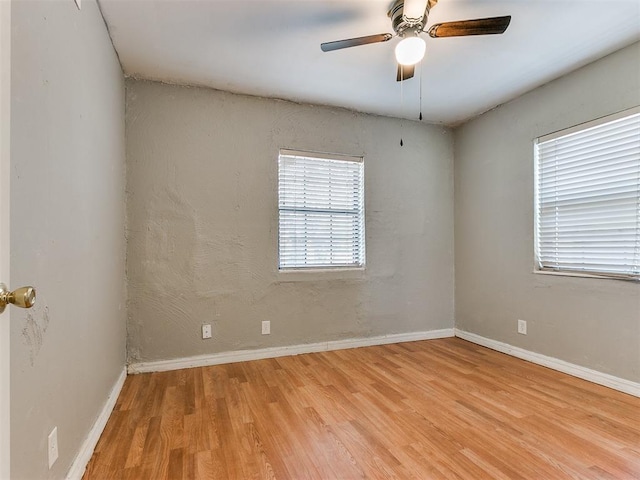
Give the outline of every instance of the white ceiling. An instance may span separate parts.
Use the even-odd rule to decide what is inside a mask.
[[[640,0],[441,0],[431,11],[428,23],[507,15],[512,15],[511,25],[504,35],[477,37],[432,39],[425,35],[427,52],[413,79],[401,83],[395,82],[396,66],[393,50],[398,40],[324,53],[319,49],[322,42],[393,31],[387,13],[392,0],[100,0],[101,7],[126,75],[188,85],[202,85],[233,92],[343,107],[369,113],[416,119],[419,111],[421,82],[424,121],[456,125],[538,86],[640,39]]]

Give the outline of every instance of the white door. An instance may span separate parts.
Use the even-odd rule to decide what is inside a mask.
[[[10,286],[9,269],[9,169],[10,113],[10,33],[11,0],[0,0],[0,281]],[[10,309],[6,308],[0,316],[0,479],[8,479],[10,470],[9,460],[10,444],[9,387],[9,323]]]

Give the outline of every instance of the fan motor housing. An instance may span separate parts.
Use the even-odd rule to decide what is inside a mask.
[[[393,30],[398,36],[403,37],[408,34],[417,34],[422,31],[423,27],[422,22],[422,18],[418,19],[410,19],[404,16],[404,0],[395,0],[388,13],[388,15],[391,20]]]

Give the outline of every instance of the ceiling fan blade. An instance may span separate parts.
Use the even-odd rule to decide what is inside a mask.
[[[414,75],[415,69],[415,65],[411,65],[409,66],[398,64],[397,71],[397,77],[396,79],[398,82],[412,78]]]
[[[460,21],[448,22],[436,24],[429,28],[428,33],[432,38],[437,38],[459,36],[480,35],[501,34],[505,32],[511,21],[511,16],[504,16],[502,17],[497,17]]]
[[[327,52],[351,47],[375,43],[385,42],[393,38],[393,35],[389,33],[380,34],[367,36],[322,43],[321,48],[323,52]]]

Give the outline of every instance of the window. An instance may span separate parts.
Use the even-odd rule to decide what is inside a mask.
[[[281,150],[279,157],[279,269],[313,268],[362,267],[365,261],[364,228],[364,167],[362,158],[337,155],[329,155]]]
[[[536,257],[539,270],[640,280],[640,107],[537,139],[535,147],[536,157]]]

